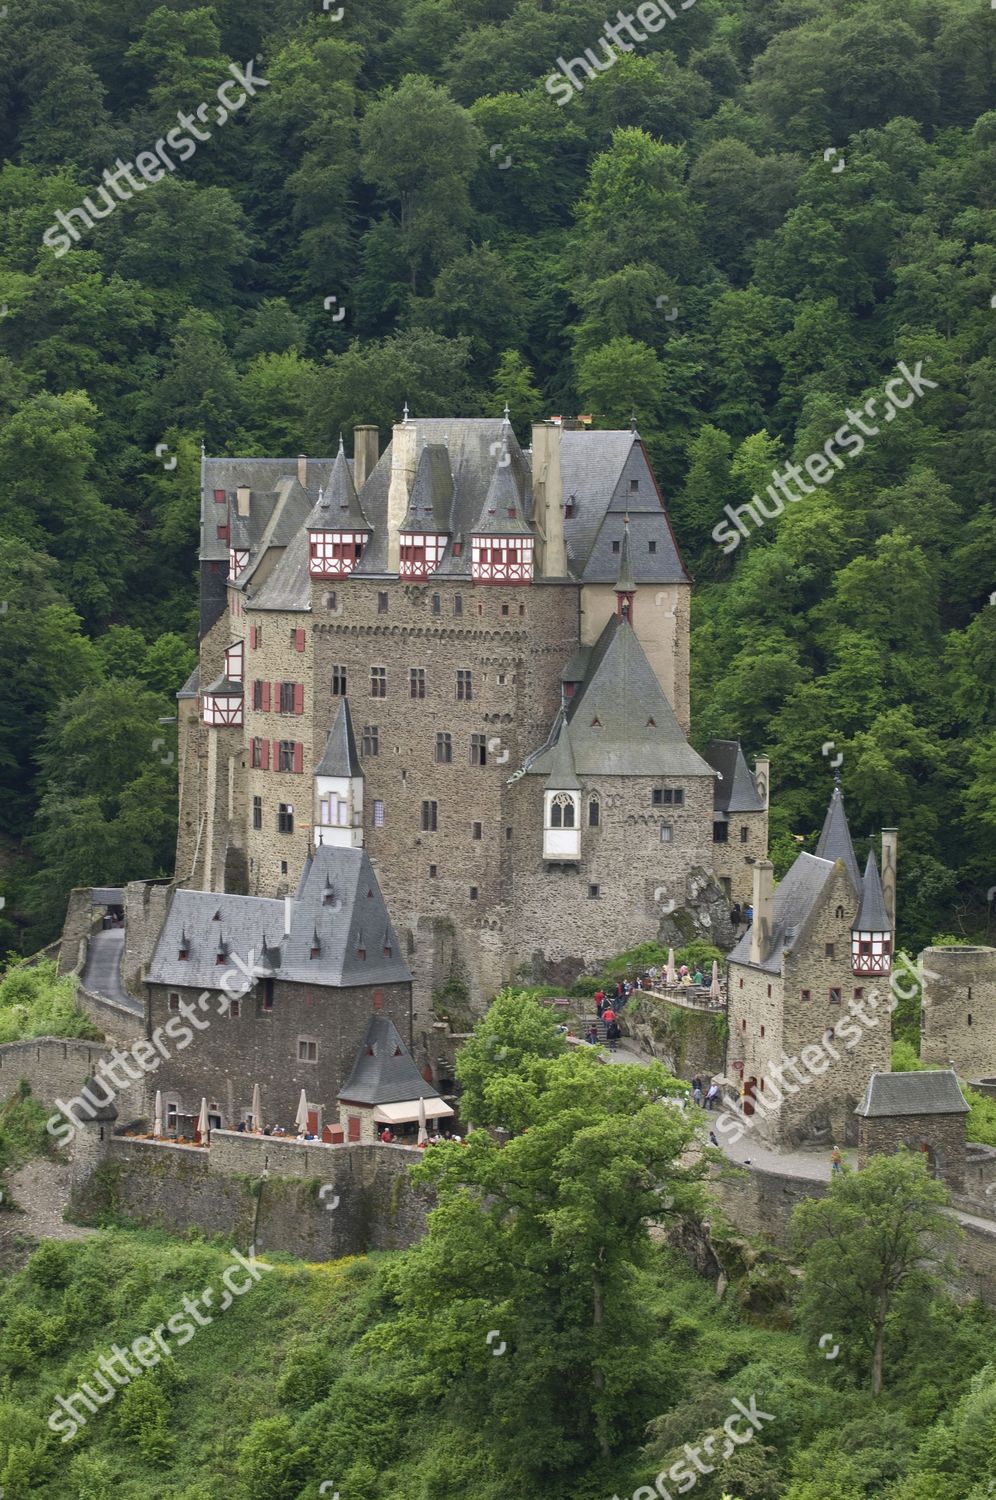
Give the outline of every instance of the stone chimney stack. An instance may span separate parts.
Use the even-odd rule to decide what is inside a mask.
[[[896,929],[896,883],[898,830],[894,828],[882,829],[882,847],[881,878],[885,907],[894,933]]]
[[[532,426],[532,474],[535,522],[540,535],[539,556],[539,576],[560,578],[568,576],[564,533],[564,505],[560,458],[561,425],[550,421]]]
[[[298,481],[302,488],[307,488],[307,483],[308,461],[306,455],[298,455],[297,462],[297,475]]]
[[[391,475],[388,496],[387,518],[388,534],[388,560],[387,569],[389,573],[398,573],[400,564],[400,529],[407,513],[409,500],[417,465],[416,441],[417,431],[415,422],[407,418],[403,421],[394,425],[392,439]]]
[[[376,425],[365,425],[355,426],[353,431],[354,439],[353,449],[354,455],[353,478],[355,488],[358,494],[379,460],[379,431]]]
[[[773,864],[767,860],[758,860],[753,867],[753,917],[750,942],[750,963],[758,965],[767,957],[771,947],[773,924]]]
[[[236,492],[237,512],[240,517],[248,517],[250,513],[251,491],[250,487],[246,486],[239,486]]]

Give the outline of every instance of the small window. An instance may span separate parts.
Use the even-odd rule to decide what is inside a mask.
[[[760,1037],[764,1039],[765,1033],[765,1028],[763,1023],[760,1028]],[[762,1081],[762,1090],[763,1088],[763,1079]],[[769,994],[770,992],[770,985],[769,987]]]
[[[454,615],[459,617],[463,615],[463,599],[462,594],[457,593],[454,597]],[[456,552],[456,546],[453,551]]]
[[[511,826],[506,826],[505,834],[507,843],[508,842],[512,841],[513,831]]]
[[[590,798],[588,806],[588,823],[589,827],[598,827],[600,822],[600,804],[598,798]]]
[[[576,496],[572,494],[566,499],[564,510],[565,519],[570,519],[574,517],[576,513]]]
[[[278,713],[289,714],[295,712],[295,684],[291,682],[279,682]]]
[[[972,1014],[968,1012],[967,1018],[967,1022],[968,1026],[972,1026],[973,1022]]]
[[[748,842],[748,833],[749,831],[747,826],[742,825],[740,828],[740,841],[742,844]]]
[[[458,701],[471,701],[473,697],[472,671],[468,669],[457,669],[456,697]]]
[[[255,737],[251,740],[250,749],[250,766],[254,769],[260,769],[263,765],[263,741],[260,737]]]
[[[853,988],[853,998],[856,1000],[861,1000],[863,997],[863,987]]]
[[[462,541],[455,541],[452,546],[452,554],[454,557],[458,557],[462,555]]]
[[[228,1012],[227,1013],[229,1018],[238,1018],[241,1010],[241,1003],[239,999],[232,998],[229,1002]]]
[[[167,1131],[176,1131],[178,1127],[178,1102],[171,1101],[166,1104],[166,1118],[165,1123]]]
[[[472,766],[482,767],[487,764],[487,739],[485,735],[480,733],[471,734],[470,745],[470,762]]]
[[[809,1002],[812,998],[810,989],[802,989],[800,993],[800,997],[803,1002]]]
[[[429,878],[433,879],[437,878],[437,864],[429,864]]]
[[[431,597],[431,613],[436,616],[441,615],[441,597],[439,593],[434,593]]]
[[[362,729],[361,744],[363,757],[376,757],[379,753],[379,731],[377,725],[367,725]]]
[[[660,841],[663,843],[668,843],[672,841],[673,833],[672,825],[665,823],[660,826]]]
[[[377,610],[378,614],[387,614],[389,606],[389,597],[387,591],[378,591],[377,598]]]
[[[264,1012],[272,1012],[274,1003],[274,981],[271,979],[264,979],[262,989],[262,1008]]]
[[[500,612],[503,617],[507,617],[509,614],[509,604],[502,604],[500,608]]]
[[[770,999],[772,992],[772,988],[770,982],[767,986],[767,995]]]
[[[280,870],[281,876],[286,876],[288,873],[288,865],[287,861],[280,861]]]
[[[729,828],[727,823],[722,822],[718,822],[713,824],[713,837],[714,843],[720,844],[724,844],[728,842],[728,836]]]
[[[370,695],[376,698],[386,698],[386,667],[376,666],[370,668]]]
[[[258,796],[253,796],[253,829],[258,831],[262,829],[262,799]]]
[[[424,668],[409,668],[410,696],[413,699],[424,699],[426,695],[426,674]]]
[[[841,1004],[841,989],[838,987],[831,987],[829,990],[829,1003],[834,1004]]]
[[[252,706],[254,711],[263,711],[263,695],[264,683],[259,680],[255,680],[252,686]]]
[[[481,822],[477,821],[472,823],[472,840],[481,840],[483,836],[483,826]]]
[[[375,799],[373,805],[373,824],[376,829],[384,826],[384,801],[379,799]]]
[[[225,541],[229,541],[229,528],[227,524],[219,524],[216,529],[217,540]]]
[[[214,499],[215,503],[225,504],[226,500],[226,491],[223,489],[214,489]]]
[[[439,764],[447,764],[452,763],[452,735],[448,732],[437,732],[435,744],[435,761]]]
[[[421,807],[421,828],[423,832],[430,831],[437,831],[438,809],[438,803],[434,800],[423,800]]]
[[[631,494],[639,491],[639,478],[631,478],[629,481],[629,488]]]
[[[612,541],[612,552],[615,554],[620,554],[621,544],[619,540]]]
[[[743,978],[739,978],[739,988],[743,990],[743,982],[744,984]],[[746,1029],[746,1022],[744,1022],[744,1029]]]
[[[657,544],[656,540],[648,540],[648,552],[651,554],[655,554],[657,549]]]
[[[589,899],[599,899],[600,895],[600,885],[592,883],[588,887],[588,895]]]
[[[169,992],[168,997],[168,1010],[172,1013],[178,1013],[180,1008],[180,995],[176,992]]]
[[[337,609],[337,591],[329,591],[326,595],[326,607],[328,611],[334,613]]]
[[[292,805],[280,803],[278,810],[278,832],[285,834],[292,834],[294,830],[294,810]],[[281,873],[287,874],[286,862],[282,862]]]
[[[317,1040],[302,1038],[298,1038],[298,1060],[306,1062],[317,1062]]]
[[[358,961],[366,961],[366,947],[361,946],[356,949],[356,956]]]
[[[478,901],[478,887],[474,886],[471,886],[469,892],[469,899],[472,901]]]
[[[825,945],[825,957],[832,959],[835,955],[834,942],[827,942]]]
[[[845,917],[844,908],[842,905],[838,905],[835,910],[835,914],[836,918],[841,919]]]
[[[347,692],[347,671],[344,665],[333,666],[331,677],[331,693],[335,696],[345,696]]]
[[[575,828],[575,804],[572,795],[566,792],[555,794],[552,800],[550,808],[550,826],[555,829],[564,828],[571,829]]]
[[[280,741],[278,753],[278,769],[282,772],[292,772],[295,768],[295,742],[287,741]]]
[[[664,793],[662,789],[657,788],[652,790],[652,805],[657,806],[663,805],[664,799]]]

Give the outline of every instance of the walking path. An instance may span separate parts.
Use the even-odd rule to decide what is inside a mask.
[[[81,979],[82,988],[134,1015],[144,1015],[144,1009],[140,1001],[128,994],[121,981],[121,963],[124,951],[125,933],[123,928],[109,928],[95,931],[90,938],[86,962]]]
[[[63,1222],[62,1214],[69,1197],[71,1171],[67,1163],[37,1157],[10,1175],[5,1192],[21,1211],[0,1214],[0,1248],[10,1248],[16,1238],[68,1240],[86,1239],[97,1231]]]

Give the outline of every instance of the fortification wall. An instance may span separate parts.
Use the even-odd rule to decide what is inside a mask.
[[[110,1057],[110,1050],[101,1043],[76,1039],[39,1038],[0,1046],[0,1102],[5,1102],[15,1094],[22,1079],[29,1084],[33,1096],[46,1105],[54,1105],[57,1097],[68,1103],[75,1096],[101,1060]],[[120,1091],[116,1102],[120,1121],[139,1117],[143,1112],[144,1080],[138,1080]]]
[[[231,1235],[235,1243],[320,1261],[375,1250],[403,1249],[423,1235],[431,1195],[409,1183],[406,1169],[421,1156],[412,1149],[389,1145],[333,1146],[214,1131],[209,1149],[121,1138],[110,1139],[101,1165],[72,1204],[75,1214],[87,1222],[109,1212],[143,1225],[180,1233],[192,1225],[207,1232]]]

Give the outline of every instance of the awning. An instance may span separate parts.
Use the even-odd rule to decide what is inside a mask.
[[[388,1124],[415,1123],[419,1119],[419,1099],[390,1103],[374,1107],[373,1117],[376,1122]],[[435,1119],[455,1114],[453,1109],[440,1098],[425,1098],[425,1111],[427,1119]]]

